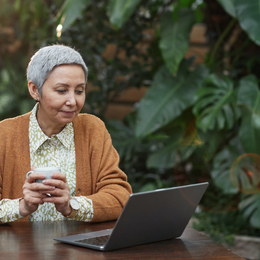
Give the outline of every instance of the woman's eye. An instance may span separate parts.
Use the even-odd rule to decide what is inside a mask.
[[[78,93],[79,95],[83,93],[83,91],[81,90],[77,90],[75,91],[77,95]]]
[[[58,89],[57,92],[61,94],[63,94],[67,91],[64,89]]]

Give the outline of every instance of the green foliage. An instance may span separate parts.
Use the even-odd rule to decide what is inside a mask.
[[[247,153],[253,153],[260,154],[260,149],[257,144],[260,137],[260,130],[259,132],[260,126],[260,92],[258,86],[258,82],[257,78],[253,75],[249,75],[241,80],[240,85],[238,91],[238,96],[237,100],[238,104],[242,107],[242,121],[241,126],[239,132],[239,136],[244,148]]]
[[[136,138],[154,138],[161,135],[153,150],[147,150],[147,160],[146,164],[148,168],[175,168],[181,165],[195,165],[192,159],[197,157],[198,151],[202,151],[201,156],[205,154],[204,158],[209,168],[210,175],[215,184],[226,193],[239,193],[238,187],[231,180],[231,169],[235,160],[246,152],[260,153],[257,146],[259,121],[258,104],[259,94],[257,78],[251,74],[240,79],[235,72],[235,77],[220,75],[214,72],[206,78],[207,74],[196,70],[189,74],[193,76],[192,81],[187,73],[181,78],[183,67],[178,65],[184,55],[188,36],[194,19],[182,19],[177,13],[185,11],[179,10],[173,13],[165,12],[162,17],[159,46],[166,66],[157,71],[151,86],[142,100],[137,111],[136,128]],[[213,64],[219,57],[217,53],[221,46],[234,27],[236,20],[232,20],[212,49],[212,55],[210,69],[217,68],[217,63]],[[243,27],[243,20],[239,14],[239,1],[219,1],[231,16],[238,17],[240,24],[257,44],[257,35],[253,37],[251,32]],[[182,115],[191,106],[193,106],[193,112],[197,120],[197,125],[205,134],[196,135],[193,131],[187,133],[187,123]],[[256,222],[258,211],[251,200],[245,215],[255,227],[260,227],[260,223]],[[213,145],[211,156],[207,156],[207,147],[212,139],[220,141]],[[194,146],[194,140],[198,141],[201,135],[203,140],[200,148]],[[251,17],[252,22],[257,22],[257,16]],[[195,79],[200,75],[197,89]],[[251,15],[250,9],[245,8],[247,15]],[[235,60],[239,59],[241,53],[236,53]],[[244,5],[250,7],[253,2],[249,2]],[[181,117],[179,124],[173,121]],[[192,17],[191,10],[185,10]],[[187,142],[187,134],[192,142]],[[241,185],[246,185],[246,178]],[[182,44],[178,41],[182,37],[186,37],[181,40]],[[176,72],[175,76],[170,75]],[[186,144],[185,150],[183,144]],[[244,178],[242,173],[241,178]]]
[[[62,30],[66,30],[79,16],[86,7],[90,4],[91,0],[76,0],[78,1],[70,0],[66,0],[62,6],[58,14],[57,15],[57,23],[63,25]]]
[[[194,114],[197,116],[198,120],[197,125],[204,131],[216,129],[220,130],[225,129],[232,129],[239,116],[239,111],[236,105],[236,93],[233,89],[234,82],[228,77],[223,76],[221,78],[213,74],[205,79],[204,84],[205,86],[199,90],[196,94],[196,102],[193,109]]]
[[[138,137],[146,135],[159,129],[178,117],[181,113],[192,105],[194,101],[193,97],[201,85],[203,80],[207,74],[206,68],[202,66],[198,66],[193,72],[189,72],[189,63],[184,62],[176,76],[172,76],[165,67],[160,68],[156,74],[152,85],[146,93],[140,104],[140,109],[138,110],[136,134]]]
[[[135,111],[124,119],[124,122],[117,120],[109,120],[106,125],[112,138],[114,147],[116,148],[120,156],[121,161],[120,164],[120,168],[125,171],[128,175],[128,179],[132,186],[134,192],[141,191],[153,190],[157,188],[162,188],[172,186],[173,179],[167,176],[167,171],[163,170],[153,169],[148,169],[146,163],[145,163],[147,152],[154,149],[154,147],[158,145],[158,140],[161,141],[161,137],[157,136],[145,138],[137,138],[135,135],[135,126],[136,128],[135,119]]]
[[[117,29],[121,28],[126,21],[128,20],[135,10],[137,6],[141,1],[142,0],[127,0],[123,1],[119,0],[110,0],[109,3],[108,8],[110,19],[110,23]]]
[[[215,184],[222,189],[224,193],[230,194],[239,192],[238,191],[238,187],[234,186],[234,185],[231,181],[231,170],[233,162],[241,155],[241,148],[237,146],[238,140],[232,140],[234,144],[232,146],[232,141],[229,146],[227,146],[214,157],[211,174],[212,178],[213,179]]]
[[[260,193],[256,193],[258,194],[251,195],[246,198],[240,202],[239,207],[239,208],[243,210],[244,214],[245,217],[249,219],[250,223],[253,227],[259,228],[260,224],[260,210],[259,206],[260,202]]]
[[[28,112],[32,109],[34,102],[28,93],[26,77],[25,76],[26,68],[30,57],[40,46],[45,44],[50,39],[56,39],[53,35],[54,29],[56,25],[54,20],[55,12],[59,9],[58,1],[49,1],[50,6],[39,0],[34,1],[26,0],[23,1],[19,0],[12,1],[2,0],[0,2],[0,61],[0,120]]]
[[[134,153],[138,151],[135,150],[140,148],[141,143],[141,139],[135,137],[135,124],[132,118],[130,116],[128,119],[128,125],[124,124],[122,121],[116,120],[111,120],[107,123],[107,127],[113,139],[113,144],[117,149],[118,152],[120,156],[120,158],[127,160],[125,161],[130,161]]]
[[[100,0],[85,7],[82,13],[68,29],[63,32],[60,38],[60,43],[66,44],[72,46],[78,46],[80,52],[89,68],[89,75],[88,80],[94,87],[88,90],[84,112],[92,113],[103,119],[108,103],[115,98],[123,90],[133,86],[139,87],[146,84],[151,81],[154,73],[162,63],[161,57],[157,55],[159,47],[154,42],[150,45],[149,50],[156,54],[154,57],[150,57],[149,53],[139,48],[138,44],[145,41],[147,36],[145,32],[147,29],[152,27],[153,20],[145,17],[143,13],[134,13],[120,30],[115,30],[113,26],[109,23],[108,8],[109,2]],[[109,51],[108,46],[112,47],[112,55]],[[149,1],[146,8],[150,8]],[[103,54],[108,52],[108,56]]]
[[[173,168],[176,158],[177,154],[177,150],[179,146],[179,140],[180,140],[183,133],[182,129],[180,128],[175,130],[171,137],[165,138],[166,139],[164,142],[164,147],[154,152],[148,157],[147,162],[147,167],[150,168],[165,168],[165,169],[169,168]]]
[[[223,191],[210,183],[205,195],[202,199],[200,206],[200,210],[194,214],[194,220],[192,224],[193,228],[206,233],[208,235],[214,240],[220,243],[226,242],[229,246],[233,246],[234,239],[234,235],[260,236],[260,229],[256,228],[252,226],[248,225],[248,218],[245,218],[242,211],[238,209],[239,201],[243,200],[243,196],[239,193],[235,194],[229,194],[223,193]]]
[[[259,34],[255,28],[259,27],[259,10],[257,1],[233,1],[217,0],[230,16],[228,25],[220,26],[221,36],[211,39],[212,45],[206,61],[208,69],[204,66],[192,66],[191,61],[185,61],[184,56],[189,46],[189,35],[198,13],[207,13],[206,5],[200,5],[194,0],[166,1],[117,1],[111,0],[106,3],[99,0],[97,4],[86,5],[83,11],[75,3],[74,6],[82,16],[74,17],[75,23],[61,36],[62,43],[75,44],[83,43],[82,33],[89,41],[80,49],[90,66],[90,81],[99,88],[89,93],[87,101],[90,106],[89,111],[102,117],[112,93],[117,93],[131,85],[140,86],[150,81],[150,87],[132,115],[123,122],[114,121],[106,122],[114,143],[121,156],[121,167],[127,172],[135,190],[149,189],[174,184],[178,178],[182,178],[182,182],[197,181],[203,176],[209,179],[226,194],[240,194],[241,182],[238,177],[237,183],[232,182],[231,170],[235,159],[247,152],[260,154],[257,146],[259,138],[258,129],[260,124],[258,109],[259,98],[258,81],[260,75],[255,75],[255,68],[258,61],[255,54],[247,52],[248,46],[258,42]],[[102,53],[107,45],[112,43],[127,51],[128,65],[116,57],[109,59],[103,58]],[[135,47],[142,39],[144,29],[154,28],[155,34],[147,54],[139,52]],[[250,204],[254,210],[248,209],[245,214],[255,226],[260,227],[256,221],[254,203],[251,199]],[[236,43],[236,48],[232,49],[232,37],[239,23],[243,30]],[[128,77],[128,81],[117,82],[116,76]],[[131,62],[132,54],[142,57],[139,61]],[[70,11],[62,9],[64,15]],[[93,16],[92,13],[98,13],[100,17]],[[245,33],[250,36],[244,40]],[[241,175],[241,180],[248,177]],[[241,212],[246,208],[241,206]]]
[[[223,8],[227,13],[233,17],[236,17],[236,10],[234,5],[235,1],[236,0],[217,0],[222,6]]]
[[[236,210],[236,211],[218,213],[210,212],[205,212],[197,213],[193,216],[199,221],[193,223],[192,227],[199,231],[204,232],[212,239],[220,243],[225,243],[229,246],[234,245],[234,235],[246,235],[259,236],[258,230],[248,229],[248,223],[240,212]]]
[[[259,27],[260,25],[260,4],[258,0],[253,0],[245,2],[244,0],[235,0],[234,3],[237,17],[239,21],[241,28],[248,34],[249,38],[257,44],[260,45]]]
[[[173,74],[177,72],[179,65],[188,49],[189,45],[189,35],[192,27],[195,22],[195,17],[194,12],[190,9],[179,9],[178,16],[177,20],[174,20],[173,12],[167,12],[162,16],[161,21],[161,37],[159,45],[163,57],[167,67],[169,71]]]

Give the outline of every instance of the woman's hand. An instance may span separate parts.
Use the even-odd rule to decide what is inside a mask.
[[[72,208],[71,208],[69,203],[70,199],[70,189],[68,184],[66,178],[65,174],[61,173],[54,173],[51,175],[53,179],[47,179],[43,181],[43,184],[47,186],[48,187],[56,187],[54,188],[56,189],[46,192],[52,196],[49,196],[45,197],[41,200],[44,202],[50,202],[54,203],[57,210],[61,213],[66,216],[70,215]],[[45,191],[40,191],[44,194]]]
[[[55,190],[55,186],[47,185],[40,183],[35,183],[35,179],[44,179],[46,175],[39,173],[31,173],[25,181],[24,185],[23,186],[23,199],[20,200],[19,207],[19,211],[21,215],[25,217],[29,215],[38,209],[39,204],[43,204],[44,203],[43,199],[49,196],[45,195],[51,192],[49,191],[51,191]]]

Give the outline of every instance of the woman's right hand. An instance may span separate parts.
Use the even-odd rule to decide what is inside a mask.
[[[23,198],[20,200],[19,205],[19,211],[21,216],[25,217],[29,215],[38,209],[39,204],[45,203],[41,200],[49,196],[47,194],[55,189],[55,187],[47,185],[40,183],[35,183],[35,179],[44,179],[46,175],[39,173],[31,173],[25,181],[25,182],[22,188],[23,188]]]

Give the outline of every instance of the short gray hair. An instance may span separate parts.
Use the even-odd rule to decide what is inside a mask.
[[[36,85],[41,96],[42,94],[42,87],[49,75],[56,66],[67,64],[76,64],[81,65],[85,74],[85,78],[87,83],[88,69],[80,53],[70,47],[62,45],[51,45],[53,46],[48,46],[40,49],[32,56],[27,68],[27,78],[28,82],[31,81]]]

